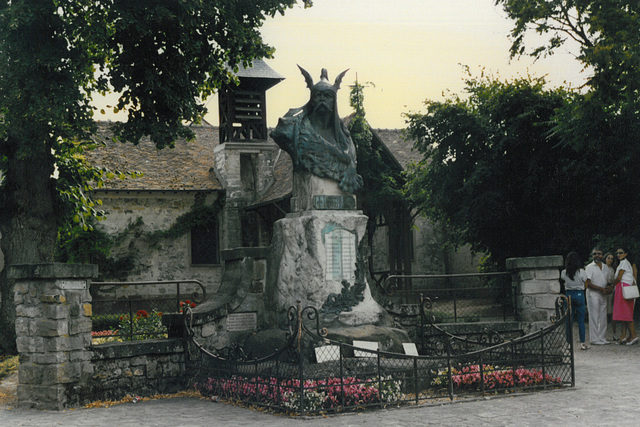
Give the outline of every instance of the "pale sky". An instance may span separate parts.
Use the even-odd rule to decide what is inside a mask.
[[[342,71],[349,68],[338,95],[339,113],[343,117],[353,112],[348,104],[349,85],[358,77],[359,82],[373,82],[376,86],[365,89],[365,107],[369,123],[375,128],[404,128],[402,112],[422,111],[425,99],[441,100],[444,90],[462,95],[464,74],[461,64],[469,66],[474,75],[478,75],[482,68],[504,79],[520,75],[545,76],[553,87],[568,82],[575,87],[583,84],[586,74],[581,72],[581,66],[567,48],[562,48],[551,57],[534,62],[529,56],[509,61],[509,32],[514,24],[492,0],[314,0],[314,6],[305,10],[300,4],[283,15],[267,19],[262,29],[263,39],[277,50],[274,58],[265,62],[286,79],[267,92],[268,126],[275,127],[278,119],[290,109],[302,106],[308,101],[309,92],[296,63],[308,71],[317,82],[322,68],[328,68],[330,82]],[[213,125],[218,125],[217,100],[215,96],[207,105],[209,112],[205,118]],[[533,46],[533,39],[527,46]]]

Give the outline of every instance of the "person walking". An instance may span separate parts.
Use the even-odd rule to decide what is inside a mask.
[[[570,252],[567,256],[565,262],[565,268],[561,273],[561,279],[564,281],[566,294],[570,299],[570,303],[571,317],[576,316],[577,318],[581,350],[586,350],[590,348],[586,343],[586,336],[584,318],[585,320],[585,296],[584,292],[587,278],[586,271],[582,268],[579,256],[576,252]]]
[[[589,334],[591,345],[603,345],[610,344],[605,337],[607,326],[607,296],[610,292],[610,288],[607,288],[607,266],[602,263],[603,251],[596,246],[592,251],[592,257],[593,261],[588,265],[585,270],[587,278],[586,283],[587,305],[589,316]]]
[[[632,345],[638,343],[638,338],[636,334],[633,316],[635,301],[634,299],[624,299],[622,292],[622,287],[630,286],[635,283],[634,270],[628,257],[628,251],[622,247],[616,250],[616,255],[620,263],[616,271],[613,283],[615,286],[614,305],[612,321],[621,321],[621,332],[619,344]]]

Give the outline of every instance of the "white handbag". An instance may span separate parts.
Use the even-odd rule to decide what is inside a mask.
[[[623,298],[628,300],[631,299],[635,299],[639,297],[640,297],[640,292],[638,286],[635,284],[627,286],[622,285],[622,292]]]

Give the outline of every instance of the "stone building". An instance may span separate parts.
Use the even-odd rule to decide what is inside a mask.
[[[151,141],[144,139],[136,146],[109,141],[107,123],[101,123],[101,134],[107,142],[86,155],[92,164],[116,171],[139,171],[142,177],[108,180],[103,187],[94,191],[94,197],[101,200],[108,217],[96,226],[117,242],[111,253],[112,268],[103,269],[100,279],[128,281],[197,279],[204,283],[209,293],[217,291],[222,276],[224,251],[242,247],[264,247],[269,245],[273,223],[288,212],[292,189],[292,166],[290,157],[269,138],[266,123],[266,90],[283,79],[261,61],[252,68],[239,70],[240,85],[223,89],[219,94],[220,127],[205,122],[191,127],[196,136],[194,141],[177,140],[174,148],[156,149]],[[375,232],[369,238],[370,268],[374,281],[380,281],[385,275],[407,273],[422,274],[477,271],[477,260],[464,250],[454,254],[442,250],[443,236],[438,227],[419,217],[412,218],[407,211],[402,228],[394,218],[379,218]],[[375,143],[382,147],[393,167],[404,168],[418,156],[403,138],[401,130],[372,130]]]

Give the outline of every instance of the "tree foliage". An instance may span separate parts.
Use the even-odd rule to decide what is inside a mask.
[[[417,146],[426,158],[411,169],[407,189],[420,208],[432,218],[444,221],[456,231],[457,243],[471,243],[474,249],[489,252],[494,262],[501,264],[506,257],[563,254],[576,249],[586,257],[592,244],[599,243],[609,249],[617,243],[637,249],[640,231],[634,212],[640,204],[640,178],[636,172],[640,148],[640,5],[637,1],[579,0],[496,0],[513,20],[511,56],[530,55],[537,58],[552,54],[569,39],[577,43],[576,59],[585,67],[588,82],[579,91],[547,90],[542,79],[520,79],[503,83],[495,79],[468,79],[466,89],[470,98],[452,97],[443,102],[427,102],[427,114],[407,114],[410,135],[418,140]],[[531,31],[542,35],[542,44],[526,46]]]
[[[357,171],[363,178],[364,186],[358,197],[362,204],[364,212],[369,218],[369,232],[373,233],[377,216],[389,216],[389,211],[399,204],[404,205],[405,201],[402,191],[403,179],[400,168],[394,168],[388,155],[383,151],[382,147],[372,144],[373,134],[370,126],[365,117],[364,100],[364,90],[366,86],[356,81],[351,87],[350,98],[350,105],[354,111],[348,126],[353,141],[356,148],[357,160]]]
[[[586,171],[575,167],[579,157],[574,150],[562,145],[554,132],[554,113],[572,98],[572,94],[562,89],[546,90],[544,79],[531,77],[505,81],[490,77],[470,78],[466,81],[467,100],[455,95],[441,102],[426,101],[426,114],[407,114],[409,136],[416,141],[415,148],[424,154],[424,159],[409,168],[406,189],[416,206],[432,219],[444,223],[453,230],[458,244],[470,243],[474,250],[490,253],[492,261],[501,266],[508,257],[564,253],[568,249],[591,244],[585,238],[585,227],[578,227],[586,219],[584,211],[575,207],[588,205],[589,192],[584,189],[581,180]]]
[[[58,227],[68,219],[82,219],[94,213],[85,186],[87,179],[98,180],[104,171],[94,171],[82,163],[82,151],[88,148],[96,131],[94,120],[95,108],[90,104],[93,96],[115,90],[119,97],[113,110],[126,112],[128,120],[114,125],[115,135],[122,140],[135,143],[148,134],[160,149],[180,137],[190,138],[192,134],[184,121],[199,122],[205,111],[203,100],[224,83],[233,78],[231,71],[238,66],[272,54],[274,50],[263,42],[258,29],[266,18],[283,12],[297,0],[179,0],[74,0],[5,0],[0,3],[0,168],[4,175],[0,190],[0,243],[8,264],[50,261],[53,255]],[[0,276],[2,330],[8,330],[13,310],[11,288],[3,272]],[[3,334],[0,346],[6,346],[11,334]],[[312,1],[304,0],[305,7]]]
[[[514,19],[512,56],[525,53],[525,36],[529,30],[552,36],[546,46],[538,46],[527,52],[535,56],[550,54],[568,38],[574,39],[579,46],[575,56],[584,66],[588,79],[583,91],[558,111],[554,133],[561,142],[575,150],[583,160],[583,167],[590,171],[584,182],[584,188],[595,189],[590,205],[579,206],[584,210],[597,210],[600,214],[597,228],[600,238],[610,242],[638,242],[640,238],[640,226],[636,225],[635,212],[640,203],[640,178],[636,172],[640,151],[640,26],[640,3],[635,0],[497,0],[495,4],[502,4],[509,17]],[[631,245],[637,257],[638,243]]]

